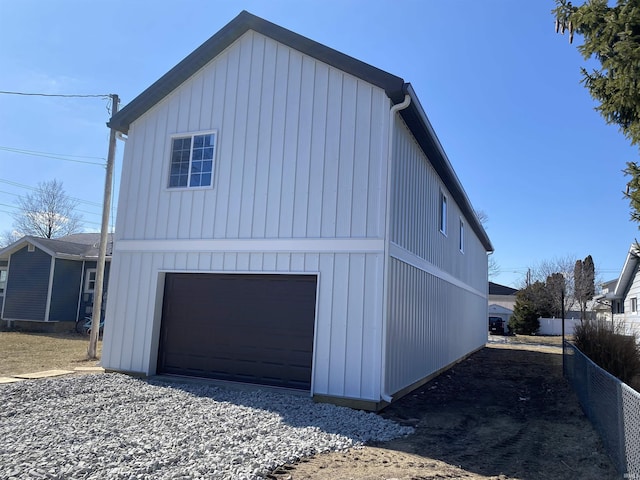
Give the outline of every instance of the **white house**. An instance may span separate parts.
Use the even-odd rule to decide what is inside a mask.
[[[487,336],[487,253],[493,249],[411,86],[404,80],[252,15],[243,12],[115,115],[109,126],[127,135],[121,184],[102,359],[106,369],[146,374],[177,374],[306,389],[315,399],[377,410],[485,344]]]
[[[505,333],[509,331],[508,324],[510,319],[513,314],[513,310],[515,305],[517,289],[516,289],[489,281],[488,288],[488,310],[489,322],[493,318],[497,318],[502,319]]]
[[[609,302],[614,323],[622,323],[627,334],[635,333],[640,334],[640,314],[638,310],[638,300],[640,296],[639,251],[635,243],[630,246],[619,278],[615,281],[614,286],[609,282],[605,284],[601,295],[598,296],[593,299],[600,303],[604,301]]]

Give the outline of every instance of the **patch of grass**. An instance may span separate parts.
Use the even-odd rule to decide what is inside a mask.
[[[89,343],[89,337],[73,333],[50,333],[0,332],[0,375],[15,375],[55,369],[72,369],[79,366],[95,366],[99,361],[87,358],[87,351]],[[102,349],[102,342],[98,341],[97,355],[100,359]]]
[[[562,336],[554,336],[532,335],[525,335],[520,334],[508,337],[510,343],[538,344],[554,346],[562,346]]]

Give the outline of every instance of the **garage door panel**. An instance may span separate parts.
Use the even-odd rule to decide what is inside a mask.
[[[166,274],[158,372],[190,375],[310,389],[315,315],[316,276],[290,275],[196,274]]]

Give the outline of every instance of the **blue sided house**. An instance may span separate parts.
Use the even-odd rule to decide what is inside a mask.
[[[2,324],[14,326],[27,330],[42,331],[63,331],[73,329],[76,321],[92,314],[100,233],[80,233],[54,239],[27,236],[0,250],[0,317]],[[105,296],[108,282],[112,247],[112,238],[110,234],[108,241],[104,285]]]

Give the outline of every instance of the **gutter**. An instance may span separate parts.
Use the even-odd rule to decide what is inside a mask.
[[[431,164],[447,187],[464,215],[469,225],[478,237],[487,252],[493,252],[494,248],[487,234],[478,219],[468,197],[431,124],[411,84],[406,82],[404,91],[412,97],[412,103],[408,109],[401,114]]]
[[[407,108],[411,102],[411,94],[405,93],[404,102],[393,105],[389,111],[388,136],[387,169],[386,202],[385,219],[385,238],[384,255],[383,288],[382,326],[381,351],[382,360],[381,369],[381,393],[380,398],[384,401],[390,403],[393,399],[387,390],[386,377],[387,329],[388,310],[390,286],[389,277],[391,236],[390,238],[391,218],[392,178],[393,168],[392,168],[394,145],[395,117],[397,112]]]

